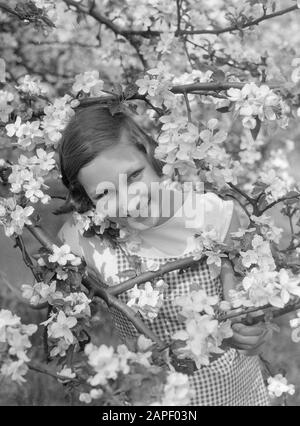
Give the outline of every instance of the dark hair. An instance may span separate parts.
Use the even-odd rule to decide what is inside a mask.
[[[88,164],[106,149],[112,146],[119,144],[124,130],[128,132],[131,143],[147,155],[149,162],[161,177],[162,171],[162,163],[154,157],[154,151],[157,145],[153,138],[148,135],[134,120],[131,116],[123,112],[119,112],[112,114],[108,106],[97,103],[91,103],[89,97],[89,103],[84,106],[84,102],[75,109],[75,114],[71,119],[65,129],[61,138],[59,152],[62,181],[69,191],[68,203],[62,208],[61,213],[73,210],[82,213],[92,208],[93,205],[82,185],[78,181],[78,174],[81,168]]]

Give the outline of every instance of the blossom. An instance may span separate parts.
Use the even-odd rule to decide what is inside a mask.
[[[88,393],[81,393],[79,397],[79,400],[82,402],[88,403],[92,402],[93,399],[100,399],[103,394],[104,393],[102,389],[90,389],[92,390]]]
[[[21,360],[16,360],[18,361],[10,361],[3,364],[0,371],[3,376],[7,376],[11,378],[11,380],[15,381],[20,384],[25,382],[26,381],[24,377],[26,374],[28,370],[28,366]]]
[[[89,343],[85,348],[85,353],[88,357],[88,363],[92,366],[96,373],[96,374],[88,379],[88,381],[92,386],[105,385],[109,378],[116,379],[119,369],[119,361],[118,357],[114,355],[114,351],[113,347],[109,347],[102,344],[99,348],[93,344]]]
[[[145,318],[152,320],[157,317],[160,308],[163,302],[163,288],[159,287],[156,290],[156,287],[152,287],[151,282],[147,282],[144,284],[144,288],[139,288],[135,284],[134,288],[130,290],[129,295],[129,300],[126,304],[135,310],[135,311],[139,311]]]
[[[10,311],[2,309],[0,312],[0,341],[2,344],[1,358],[2,358],[1,374],[8,376],[13,380],[21,383],[25,381],[24,376],[27,373],[28,369],[27,363],[29,360],[27,353],[28,349],[32,346],[29,337],[37,331],[37,326],[33,324],[25,325],[21,323],[21,319],[17,316],[12,314]]]
[[[51,357],[54,357],[59,356],[64,357],[66,354],[66,352],[70,345],[64,338],[60,338],[55,342],[55,346],[51,349],[50,354]]]
[[[71,368],[65,366],[57,373],[59,377],[61,375],[63,380],[60,381],[65,382],[66,382],[66,379],[72,379],[76,377],[76,375],[72,370]]]
[[[167,381],[164,386],[163,395],[161,401],[153,403],[150,405],[173,406],[186,406],[190,404],[191,397],[195,394],[190,387],[188,376],[185,374],[177,372],[170,372],[167,377]]]
[[[275,226],[273,219],[265,214],[262,215],[258,217],[254,215],[251,215],[251,220],[257,224],[260,225],[260,231],[263,236],[268,240],[270,241],[274,241],[275,243],[279,243],[283,229]],[[252,230],[254,229],[253,227]]]
[[[72,87],[72,91],[76,94],[81,91],[85,93],[90,93],[91,89],[97,90],[98,97],[102,92],[104,82],[99,78],[99,71],[88,71],[81,74],[75,76],[75,82]],[[96,95],[94,92],[94,96]]]
[[[185,342],[185,346],[180,347],[174,352],[177,352],[179,358],[192,358],[195,362],[199,369],[202,365],[209,365],[209,358],[212,353],[221,353],[224,351],[219,347],[223,339],[232,336],[232,331],[229,323],[219,324],[217,320],[210,315],[204,314],[205,315],[194,314],[194,316],[187,319],[184,324],[184,329],[176,332],[172,336],[172,340],[180,340]]]
[[[59,338],[63,338],[66,342],[67,343],[72,344],[74,340],[74,337],[71,331],[71,330],[77,323],[77,319],[74,317],[67,317],[64,313],[63,311],[59,311],[59,312],[55,318],[55,320],[49,324],[48,329],[48,336],[51,337],[55,339]]]
[[[267,270],[275,268],[275,263],[271,251],[269,242],[264,239],[261,235],[256,235],[253,237],[252,244],[253,250],[248,250],[245,252],[241,251],[240,253],[242,258],[242,262],[245,267],[248,268],[252,265],[258,265],[263,269]]]
[[[63,293],[56,290],[56,281],[54,280],[47,284],[43,282],[38,282],[33,285],[22,284],[22,296],[30,301],[30,304],[35,305],[47,302],[53,306],[54,301],[58,299],[63,299]]]
[[[20,325],[21,323],[20,318],[17,316],[12,314],[9,310],[1,309],[0,312],[0,342],[5,342],[6,338],[6,327]]]
[[[61,131],[62,132],[70,119],[75,113],[73,108],[79,105],[79,101],[73,98],[67,94],[60,98],[56,98],[52,104],[48,105],[43,109],[45,114],[42,120],[41,125],[42,129],[44,130],[45,142],[47,146],[54,145],[52,146],[56,147],[62,135]]]
[[[18,140],[17,141],[18,146],[23,149],[31,150],[35,147],[36,143],[40,142],[43,136],[43,132],[40,128],[40,124],[41,124],[40,120],[32,121],[33,122],[28,121],[24,123],[21,122],[21,118],[18,116],[15,123],[10,124],[6,125],[6,130],[9,137],[16,136]]]
[[[45,84],[41,83],[40,79],[36,77],[33,77],[27,74],[23,77],[19,86],[16,86],[17,89],[28,94],[38,96],[46,94],[48,90],[47,89]]]
[[[49,255],[49,261],[53,263],[58,263],[59,265],[64,266],[69,262],[74,266],[78,266],[81,262],[80,258],[71,253],[71,249],[69,245],[66,244],[59,247],[54,244],[52,247],[53,251],[53,254]]]
[[[32,214],[34,210],[32,206],[28,206],[24,208],[23,208],[19,205],[17,205],[13,211],[11,213],[10,218],[11,216],[11,221],[5,225],[5,232],[6,236],[11,236],[15,233],[17,234],[21,234],[23,229],[24,225],[31,225],[32,223],[30,219],[29,218]]]
[[[44,149],[40,148],[39,147],[36,151],[36,155],[32,157],[31,158],[30,160],[31,164],[36,165],[36,167],[38,167],[39,174],[43,173],[47,173],[54,168],[56,163],[54,157],[55,153],[54,151],[50,152],[46,152]]]
[[[73,292],[64,298],[65,305],[64,307],[64,311],[68,316],[81,317],[89,317],[91,316],[91,312],[89,304],[91,303],[91,300],[87,298],[87,296],[82,292]]]
[[[175,306],[180,306],[182,309],[180,313],[185,316],[189,317],[191,313],[197,312],[199,313],[204,312],[209,315],[213,315],[214,312],[213,307],[217,304],[219,299],[218,296],[208,296],[205,290],[193,290],[186,296],[182,296],[175,298],[174,302],[173,302]]]
[[[243,117],[243,125],[247,128],[253,129],[256,125],[256,117],[261,121],[269,120],[270,121],[278,120],[279,124],[284,128],[286,125],[286,117],[285,115],[288,111],[288,107],[278,95],[266,85],[257,86],[255,83],[251,82],[244,85],[242,89],[230,88],[227,92],[229,100],[235,103],[235,110]]]
[[[89,393],[80,393],[79,398],[80,401],[88,404],[89,403],[93,400],[92,399]]]
[[[288,382],[286,378],[281,374],[278,374],[273,377],[269,377],[268,380],[268,386],[267,386],[269,394],[272,397],[279,397],[286,393],[290,395],[294,395],[295,391],[295,386],[292,384],[288,384]]]
[[[29,199],[32,203],[36,203],[39,199],[44,204],[46,204],[51,199],[49,195],[44,194],[44,193],[41,189],[42,184],[43,186],[43,179],[41,178],[35,178],[37,179],[32,179],[26,182],[23,186],[23,187],[25,191],[25,197]]]

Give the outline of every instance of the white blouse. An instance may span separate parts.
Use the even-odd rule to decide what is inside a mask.
[[[194,237],[194,233],[205,231],[214,230],[219,241],[223,242],[227,234],[231,221],[234,203],[231,200],[225,201],[213,193],[200,194],[195,192],[190,192],[179,209],[177,210],[175,215],[160,225],[137,232],[141,243],[137,254],[146,257],[155,257],[180,256],[196,249]],[[128,245],[128,250],[133,253]]]
[[[216,233],[217,238],[220,242],[224,241],[230,225],[233,212],[233,200],[225,201],[213,193],[200,194],[193,191],[188,194],[184,201],[176,211],[175,215],[168,219],[163,223],[157,226],[138,231],[137,236],[139,241],[138,246],[138,252],[133,248],[134,244],[127,244],[127,252],[149,258],[181,256],[192,251],[196,248],[194,234],[203,231],[208,231],[213,229]],[[63,226],[59,232],[58,236],[62,241],[70,246],[72,251],[79,256],[84,257],[89,267],[95,270],[99,274],[100,264],[100,259],[103,254],[103,244],[98,236],[87,238],[82,237],[79,233],[77,226],[71,218]],[[110,250],[105,250],[111,257],[114,257]],[[114,264],[113,259],[110,260],[109,264]]]

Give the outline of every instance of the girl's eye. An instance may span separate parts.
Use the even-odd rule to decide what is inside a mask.
[[[100,199],[109,192],[108,191],[107,189],[102,193],[98,194],[95,198],[95,200],[99,200]]]
[[[143,169],[139,169],[141,170],[138,170],[133,173],[129,176],[129,180],[137,178],[141,173]]]

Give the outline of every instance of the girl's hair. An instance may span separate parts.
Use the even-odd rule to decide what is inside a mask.
[[[127,132],[130,142],[134,145],[147,156],[149,162],[160,176],[162,175],[162,163],[158,160],[154,158],[154,151],[157,145],[155,141],[128,115],[122,112],[112,113],[107,105],[96,103],[90,103],[91,98],[86,106],[83,101],[75,110],[75,114],[66,127],[61,138],[59,152],[62,181],[69,191],[68,203],[60,209],[57,213],[64,213],[68,211],[75,210],[82,213],[92,208],[93,205],[86,192],[78,180],[78,174],[81,168],[88,164],[98,156],[106,149],[119,144],[124,130]]]

